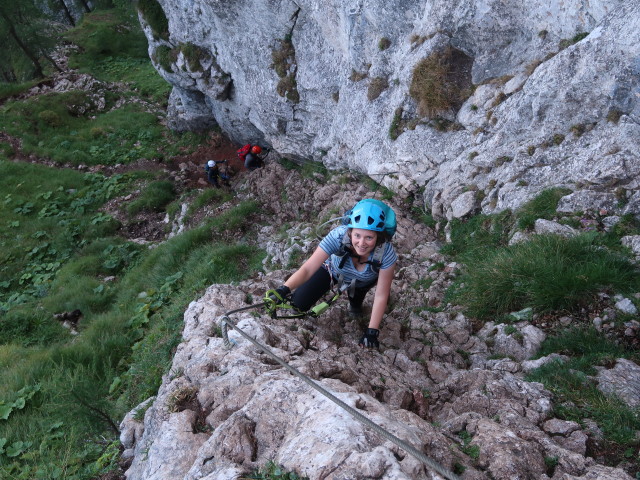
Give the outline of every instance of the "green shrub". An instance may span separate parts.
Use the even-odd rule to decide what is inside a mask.
[[[399,107],[395,110],[393,119],[391,125],[389,129],[389,136],[391,140],[397,139],[399,135],[403,132],[405,127],[402,116],[403,116],[403,107]]]
[[[514,220],[511,211],[505,211],[497,215],[478,215],[465,219],[453,219],[451,222],[451,241],[442,247],[442,253],[456,257],[461,257],[470,253],[476,250],[483,250],[506,246],[509,238],[509,233],[513,226]]]
[[[472,250],[464,258],[467,268],[462,280],[464,287],[460,293],[461,303],[467,307],[469,314],[481,318],[485,318],[531,307],[537,312],[566,309],[572,311],[584,306],[594,299],[597,293],[605,289],[624,291],[640,286],[639,272],[628,259],[605,249],[601,237],[585,234],[574,238],[566,238],[554,235],[537,235],[527,242],[493,250]]]
[[[173,182],[166,180],[152,182],[147,188],[145,188],[140,196],[131,202],[127,208],[127,212],[132,216],[144,210],[158,212],[163,211],[168,204],[175,199],[176,194]]]
[[[49,126],[54,128],[59,126],[63,123],[60,117],[57,113],[50,110],[43,110],[38,114],[38,118]]]
[[[443,51],[434,53],[419,62],[414,69],[409,90],[409,94],[418,104],[419,111],[421,115],[431,116],[454,109],[459,108],[472,92],[471,87],[470,67],[472,60],[464,53],[452,47],[448,47]]]

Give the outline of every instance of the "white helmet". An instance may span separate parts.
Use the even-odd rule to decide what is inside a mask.
[[[208,166],[211,167],[212,167],[216,164],[215,163],[213,160],[209,160],[208,162]]]

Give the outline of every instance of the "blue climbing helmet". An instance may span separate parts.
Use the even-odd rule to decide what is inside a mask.
[[[371,202],[359,202],[351,211],[348,217],[348,221],[347,225],[351,228],[355,228],[380,232],[385,231],[385,213],[379,205]]]

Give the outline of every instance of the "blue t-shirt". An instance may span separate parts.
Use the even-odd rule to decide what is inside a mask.
[[[344,235],[349,228],[346,226],[341,226],[332,230],[320,242],[319,247],[330,256],[325,263],[328,267],[332,275],[336,278],[342,274],[345,282],[350,283],[355,277],[356,281],[356,287],[361,287],[368,286],[377,281],[378,275],[374,270],[370,264],[366,264],[366,268],[362,271],[357,271],[350,257],[348,258],[343,267],[339,268],[342,257],[338,255],[341,251],[342,241]],[[397,255],[393,247],[389,241],[384,244],[384,251],[381,263],[380,269],[385,269],[391,267],[397,260]],[[368,260],[373,260],[373,250],[369,256]]]

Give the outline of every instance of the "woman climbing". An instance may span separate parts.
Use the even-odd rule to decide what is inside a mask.
[[[292,305],[300,311],[306,311],[335,285],[340,289],[345,289],[348,293],[350,305],[350,315],[358,316],[363,313],[362,304],[367,292],[376,285],[375,294],[368,327],[359,341],[361,347],[379,347],[378,337],[380,324],[387,306],[397,258],[396,253],[385,230],[385,220],[387,216],[383,207],[389,208],[380,201],[367,199],[359,202],[345,218],[346,224],[333,229],[321,242],[310,258],[282,285],[275,289],[271,297],[275,303],[281,303],[290,298]],[[394,220],[393,232],[395,230],[395,216],[391,210]]]

